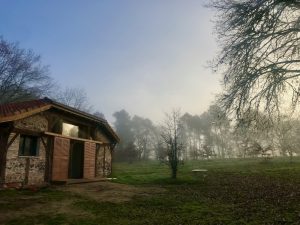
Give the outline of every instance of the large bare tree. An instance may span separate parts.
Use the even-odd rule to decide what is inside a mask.
[[[40,56],[35,54],[32,50],[21,49],[17,43],[11,43],[7,41],[0,37],[0,104],[5,103],[26,100],[43,96],[44,95],[48,95],[51,90],[53,84],[51,79],[48,74],[48,67],[42,65]]]
[[[209,6],[217,10],[216,31],[221,50],[212,65],[214,69],[224,72],[224,79],[225,93],[221,96],[221,101],[226,108],[230,109],[240,115],[251,108],[257,111],[262,110],[266,110],[271,113],[279,110],[283,103],[294,107],[298,105],[300,94],[300,5],[299,0],[245,0],[241,1],[231,0],[213,0]]]

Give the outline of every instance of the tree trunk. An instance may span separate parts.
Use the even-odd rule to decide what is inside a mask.
[[[177,169],[172,169],[172,179],[176,179],[177,177]]]
[[[172,179],[176,179],[177,177],[177,161],[173,161],[171,166],[172,172]]]
[[[290,151],[289,154],[290,158],[290,162],[294,161],[293,160],[293,151]]]

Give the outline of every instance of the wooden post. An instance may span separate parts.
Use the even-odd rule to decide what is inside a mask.
[[[46,148],[45,146],[46,156],[45,173],[44,178],[46,182],[50,182],[51,181],[52,167],[53,151],[53,137],[47,137]]]
[[[106,154],[106,147],[104,144],[103,149],[103,169],[102,167],[103,171],[102,173],[104,178],[105,177],[106,177],[105,171],[106,163],[106,158],[105,160]]]
[[[96,148],[95,163],[95,176],[96,178],[99,174],[98,173],[99,170],[98,165],[99,154],[100,150],[100,144],[96,144]]]
[[[28,183],[29,174],[30,162],[30,158],[27,157],[26,160],[25,171],[25,175],[24,184],[27,185]]]
[[[0,127],[0,186],[5,183],[5,177],[6,161],[8,145],[8,141],[12,128],[11,124],[5,124],[8,126],[4,126]]]
[[[111,167],[110,165],[111,170],[110,172],[112,175],[113,169],[113,158],[114,160],[113,153],[114,155],[113,151],[116,145],[116,143],[113,143],[109,145],[109,148],[111,156],[111,162],[110,160]]]

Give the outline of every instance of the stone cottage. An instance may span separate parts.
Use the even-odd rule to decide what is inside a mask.
[[[112,152],[115,146],[119,141],[118,137],[106,120],[78,110],[47,98],[42,99],[16,103],[12,103],[0,105],[0,185],[12,183],[21,185],[32,184],[40,184],[54,182],[65,182],[71,179],[94,179],[107,176],[111,173],[112,157]]]

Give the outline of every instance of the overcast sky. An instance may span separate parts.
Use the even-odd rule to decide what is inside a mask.
[[[125,108],[131,115],[136,114],[159,122],[168,111],[175,107],[180,107],[183,112],[189,112],[193,114],[200,114],[205,111],[214,99],[214,95],[221,90],[220,81],[221,77],[207,69],[207,61],[213,58],[217,50],[212,27],[213,12],[203,6],[204,1],[198,0],[71,0],[51,0],[46,1],[34,0],[23,1],[11,0],[0,0],[0,33],[6,40],[19,42],[21,47],[33,49],[35,53],[42,54],[42,63],[50,65],[51,76],[63,86],[76,87],[81,87],[85,89],[94,108],[104,113],[108,120],[112,122],[112,113]]]

